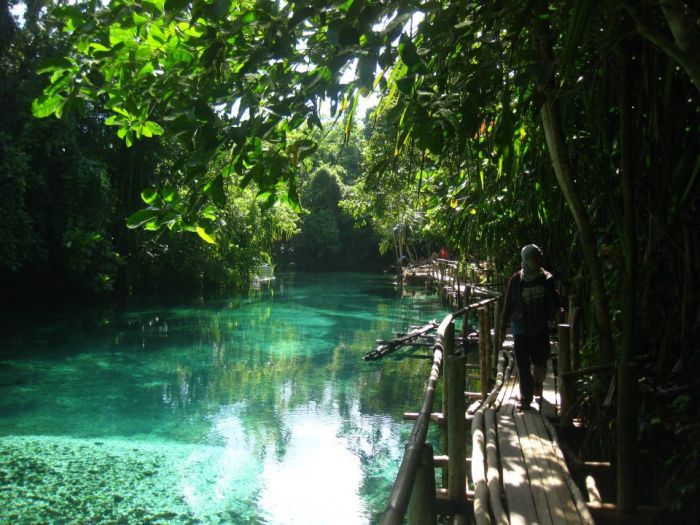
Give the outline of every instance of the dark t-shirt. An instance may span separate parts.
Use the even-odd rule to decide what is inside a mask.
[[[511,322],[513,334],[538,335],[547,330],[549,320],[553,319],[560,305],[558,292],[555,287],[553,276],[544,270],[541,276],[529,281],[522,280],[522,271],[517,271],[509,280],[504,307],[502,321],[506,325]]]

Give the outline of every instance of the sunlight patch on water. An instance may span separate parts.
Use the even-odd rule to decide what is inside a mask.
[[[301,411],[290,415],[286,422],[292,429],[291,438],[284,456],[280,461],[268,457],[261,477],[262,489],[258,503],[270,523],[321,525],[332,523],[356,524],[367,522],[367,510],[358,492],[363,476],[359,458],[351,453],[342,439],[338,436],[342,421],[336,416],[311,413]]]

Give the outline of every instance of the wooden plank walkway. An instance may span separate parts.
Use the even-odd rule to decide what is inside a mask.
[[[499,520],[497,512],[491,508],[497,523],[509,523],[513,525],[528,525],[535,524],[550,525],[581,524],[590,525],[594,523],[580,492],[571,478],[553,428],[544,415],[556,415],[556,394],[550,368],[550,376],[545,383],[545,391],[541,405],[533,404],[530,410],[522,411],[517,408],[519,393],[516,367],[514,365],[510,374],[506,374],[499,392],[489,407],[481,407],[482,411],[494,411],[499,455],[498,460],[502,483],[499,494],[490,494],[489,499],[496,497],[502,498],[505,515]],[[504,346],[513,346],[509,340]],[[494,485],[489,485],[490,490],[494,490]]]

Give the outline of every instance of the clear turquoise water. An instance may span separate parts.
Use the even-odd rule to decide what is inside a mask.
[[[418,410],[430,365],[426,360],[390,358],[375,362],[362,362],[362,355],[375,347],[375,338],[391,338],[395,332],[445,315],[433,297],[419,293],[400,296],[388,277],[360,274],[294,274],[278,276],[274,289],[255,296],[176,306],[110,311],[59,313],[47,320],[5,326],[0,344],[0,523],[126,523],[361,524],[378,522],[412,425],[402,421],[402,412]]]

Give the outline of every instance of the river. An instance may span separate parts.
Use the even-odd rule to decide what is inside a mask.
[[[273,287],[245,297],[229,297],[186,304],[63,312],[6,326],[0,339],[0,523],[141,523],[304,524],[376,524],[385,505],[412,424],[402,421],[402,412],[418,410],[431,362],[399,356],[366,363],[361,357],[376,346],[374,340],[445,315],[433,296],[417,291],[400,293],[388,277],[368,274],[293,274],[279,275]]]

